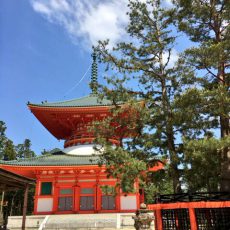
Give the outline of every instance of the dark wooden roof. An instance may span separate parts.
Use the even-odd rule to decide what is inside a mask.
[[[11,172],[4,169],[0,168],[0,191],[7,191],[19,189],[24,189],[27,184],[31,184],[35,183],[35,180],[19,175]]]

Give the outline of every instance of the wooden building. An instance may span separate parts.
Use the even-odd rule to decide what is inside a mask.
[[[101,120],[110,115],[110,111],[112,107],[112,102],[106,99],[100,100],[96,93],[96,89],[92,87],[92,94],[85,97],[72,100],[53,103],[44,102],[40,104],[36,104],[28,103],[28,107],[38,120],[46,127],[49,132],[59,140],[65,140],[64,145],[64,149],[49,155],[40,156],[33,158],[6,162],[1,160],[0,167],[27,177],[36,179],[36,188],[35,197],[34,214],[71,213],[88,213],[111,212],[133,212],[137,210],[143,197],[139,192],[138,183],[135,183],[136,193],[124,194],[121,189],[117,189],[115,197],[113,194],[103,193],[101,187],[106,185],[114,187],[117,181],[117,178],[108,178],[105,170],[105,166],[98,167],[99,154],[93,148],[94,135],[88,130],[93,120]],[[92,85],[96,85],[97,76],[96,75],[96,58],[94,54],[94,59],[92,71]],[[150,170],[154,171],[163,168],[161,161]],[[110,141],[114,144],[119,144],[119,138],[114,137]]]
[[[24,198],[23,207],[22,226],[21,230],[25,230],[26,214],[27,208],[28,192],[29,186],[35,183],[35,180],[19,175],[4,169],[0,168],[0,191],[1,195],[0,214],[0,229],[5,229],[5,224],[6,224],[3,217],[3,210],[4,198],[5,192],[12,191],[20,189],[24,190]]]

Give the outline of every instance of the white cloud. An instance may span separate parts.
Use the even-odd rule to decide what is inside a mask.
[[[51,12],[47,6],[39,2],[34,2],[33,5],[34,10],[40,13],[47,14],[45,15],[50,15],[51,13]]]
[[[50,22],[58,24],[64,27],[68,34],[72,37],[73,41],[80,43],[83,43],[86,47],[91,48],[91,44],[92,45],[96,44],[98,40],[110,39],[111,47],[122,38],[125,34],[125,26],[128,22],[128,18],[126,14],[127,8],[127,0],[84,0],[31,0],[32,8],[37,12],[45,16]]]
[[[91,46],[97,44],[97,40],[101,40],[110,39],[110,47],[113,47],[118,41],[123,40],[126,35],[125,28],[128,22],[128,17],[126,13],[128,10],[127,3],[128,5],[128,0],[30,0],[33,8],[35,12],[42,14],[45,18],[51,22],[62,26],[65,30],[70,36],[75,43],[79,43],[88,49],[91,49]],[[172,6],[172,0],[164,0],[162,4],[166,7]],[[146,0],[139,0],[142,2],[146,2]]]

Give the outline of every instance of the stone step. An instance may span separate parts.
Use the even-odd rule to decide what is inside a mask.
[[[26,229],[28,230],[37,229],[42,230],[52,230],[85,229],[116,229],[120,226],[121,229],[133,229],[134,222],[132,218],[134,214],[130,213],[118,213],[104,214],[68,214],[60,215],[38,216],[27,216],[26,223]],[[22,219],[21,215],[16,217],[9,217],[7,227],[11,230],[16,230],[20,229]]]

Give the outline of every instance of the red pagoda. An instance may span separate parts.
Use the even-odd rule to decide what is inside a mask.
[[[36,104],[28,103],[28,107],[35,116],[49,132],[59,140],[64,140],[64,149],[51,154],[28,159],[21,159],[13,161],[0,161],[0,167],[21,175],[36,179],[36,189],[34,199],[34,214],[83,213],[114,212],[133,212],[138,209],[141,201],[143,201],[143,196],[139,192],[138,183],[134,184],[136,193],[124,194],[121,189],[117,190],[116,195],[103,193],[101,186],[115,186],[117,179],[107,177],[105,166],[98,166],[99,153],[95,152],[93,145],[94,136],[88,129],[92,122],[96,120],[101,120],[110,115],[110,111],[112,107],[112,102],[106,99],[99,100],[96,93],[97,71],[96,57],[93,53],[92,76],[92,83],[91,81],[92,94],[81,98],[71,100],[52,103],[44,102],[40,104]],[[155,171],[162,168],[163,166],[159,161],[158,165],[153,167],[150,171]],[[117,138],[109,140],[114,144],[120,144]]]

